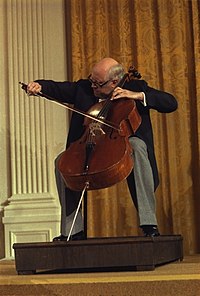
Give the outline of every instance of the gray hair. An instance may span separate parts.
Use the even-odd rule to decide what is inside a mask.
[[[107,76],[108,74],[108,79],[117,79],[121,80],[123,77],[125,73],[123,66],[121,64],[117,64],[113,66],[109,69]]]

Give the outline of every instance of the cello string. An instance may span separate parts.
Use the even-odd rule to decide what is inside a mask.
[[[103,118],[105,119],[107,115],[111,105],[111,101],[110,98],[106,100],[106,102],[100,111],[97,117],[100,118],[104,117]]]

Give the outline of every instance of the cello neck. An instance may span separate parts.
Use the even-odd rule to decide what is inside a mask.
[[[112,95],[113,93],[115,88],[118,87],[123,87],[124,83],[126,82],[128,77],[129,77],[129,74],[127,73],[122,77],[123,78],[119,80],[115,87],[108,95],[105,103],[99,113],[97,117],[99,118],[103,118],[106,119],[106,117],[109,111],[111,106],[111,104],[112,100],[111,102]]]

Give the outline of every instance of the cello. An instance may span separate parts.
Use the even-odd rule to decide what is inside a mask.
[[[112,94],[110,94],[106,100],[98,103],[93,106],[88,110],[87,114],[99,114],[95,117],[101,121],[91,120],[86,116],[84,120],[85,131],[81,138],[71,144],[67,150],[63,152],[58,163],[58,168],[68,188],[75,191],[91,190],[106,188],[111,186],[127,178],[134,166],[132,154],[132,149],[128,138],[134,134],[141,123],[141,118],[137,110],[135,101],[129,99],[123,98],[116,100],[111,100]],[[130,67],[128,73],[124,75],[124,76],[117,86],[123,87],[124,83],[132,79],[139,79],[141,76],[134,67]],[[113,125],[104,125],[105,120],[109,122]]]

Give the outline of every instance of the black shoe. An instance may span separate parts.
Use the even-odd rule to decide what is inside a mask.
[[[81,231],[73,235],[71,235],[69,240],[74,240],[72,241],[77,240],[82,240],[86,239],[84,231]],[[53,240],[54,242],[67,241],[68,236],[65,236],[61,234],[60,236],[56,237],[53,238]]]
[[[67,236],[65,236],[61,234],[61,235],[53,238],[54,243],[56,241],[67,241]]]
[[[144,236],[149,237],[156,237],[160,235],[159,230],[158,232],[158,227],[155,225],[142,225],[141,227],[144,234]]]

